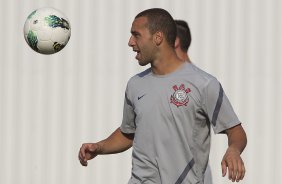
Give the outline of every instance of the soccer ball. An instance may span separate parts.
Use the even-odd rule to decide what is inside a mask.
[[[52,54],[57,52],[64,48],[70,39],[71,31],[70,25],[68,19],[59,11],[53,8],[45,7],[46,8],[41,8],[34,11],[27,17],[24,27],[24,36],[26,41],[31,48],[35,51],[42,54]]]

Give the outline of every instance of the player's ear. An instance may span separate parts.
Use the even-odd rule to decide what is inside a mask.
[[[164,34],[162,32],[158,31],[154,34],[153,40],[154,38],[154,41],[158,47],[161,43],[162,43],[164,38]]]
[[[179,47],[180,47],[180,40],[177,36],[175,42],[175,47],[174,45],[175,49]]]

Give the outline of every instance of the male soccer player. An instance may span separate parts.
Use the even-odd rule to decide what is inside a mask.
[[[132,159],[132,174],[128,184],[173,184],[204,183],[204,173],[208,160],[210,145],[210,124],[215,133],[226,133],[228,138],[228,147],[222,161],[222,172],[224,176],[228,170],[229,177],[233,182],[242,180],[246,171],[240,155],[246,146],[246,135],[236,115],[219,82],[212,76],[193,65],[178,58],[175,51],[176,27],[174,20],[168,12],[162,9],[155,8],[143,11],[136,16],[132,24],[129,45],[136,53],[136,58],[141,66],[152,65],[149,69],[132,77],[129,81],[126,89],[122,124],[115,132],[106,139],[96,143],[87,143],[82,145],[79,152],[79,159],[82,165],[87,166],[87,161],[98,155],[105,154],[119,153],[133,146]]]

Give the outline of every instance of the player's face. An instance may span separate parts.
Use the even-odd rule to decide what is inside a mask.
[[[132,24],[131,31],[131,36],[129,40],[128,45],[133,48],[133,51],[137,53],[136,58],[141,66],[144,66],[153,61],[154,59],[155,45],[153,41],[153,36],[149,31],[147,27],[147,18],[145,17],[139,17],[134,20]]]

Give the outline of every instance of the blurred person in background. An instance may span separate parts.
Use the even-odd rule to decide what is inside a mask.
[[[187,22],[183,20],[175,20],[176,25],[177,29],[177,35],[175,43],[175,50],[177,55],[180,59],[185,61],[189,63],[191,63],[191,61],[188,54],[189,46],[190,48],[192,38],[191,35],[190,29]],[[212,184],[212,177],[210,165],[208,163],[205,173],[204,180],[204,184]]]

